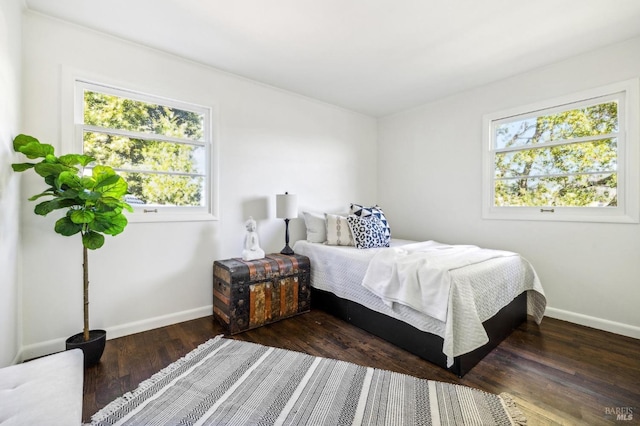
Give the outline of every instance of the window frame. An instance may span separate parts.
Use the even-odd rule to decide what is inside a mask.
[[[639,112],[640,108],[639,78],[629,80],[531,104],[483,115],[483,164],[482,219],[553,221],[631,223],[640,223],[639,165],[640,166]],[[495,206],[495,154],[504,150],[495,148],[496,127],[506,121],[556,113],[577,108],[597,98],[618,100],[618,141],[617,170],[618,178],[617,197],[618,205],[614,207],[603,207],[537,206],[533,207],[517,206]]]
[[[84,145],[83,136],[85,131],[99,131],[103,130],[84,123],[84,93],[86,89],[139,101],[163,105],[184,110],[196,112],[203,115],[203,134],[202,141],[193,141],[195,145],[201,145],[205,150],[205,163],[204,172],[206,201],[203,206],[186,207],[182,206],[148,206],[131,204],[135,212],[127,215],[130,222],[168,222],[203,221],[218,220],[217,207],[217,198],[218,192],[216,175],[217,167],[217,151],[214,136],[214,108],[190,102],[176,100],[139,90],[126,88],[121,84],[114,84],[101,79],[90,78],[74,75],[71,80],[73,97],[67,105],[72,104],[73,124],[73,152],[83,152]],[[127,136],[148,138],[149,134],[119,129],[114,129],[111,133]],[[163,137],[159,139],[171,142],[176,140],[170,137]]]

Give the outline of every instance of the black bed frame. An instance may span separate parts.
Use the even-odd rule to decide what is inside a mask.
[[[404,322],[369,309],[355,302],[340,298],[332,293],[312,288],[311,307],[323,310],[420,357],[456,374],[458,377],[462,377],[515,329],[521,324],[527,320],[527,295],[525,291],[504,307],[494,316],[483,323],[485,329],[489,338],[489,342],[471,352],[455,357],[453,365],[448,369],[446,365],[446,355],[442,352],[443,344],[443,338],[427,332],[422,331]]]

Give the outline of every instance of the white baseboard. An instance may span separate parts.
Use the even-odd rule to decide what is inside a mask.
[[[198,308],[143,320],[106,328],[108,339],[112,339],[199,318],[212,315],[212,304]],[[562,320],[634,338],[640,339],[640,327],[594,317],[550,307],[546,308],[545,316]],[[19,362],[65,350],[65,343],[66,337],[38,343],[23,347],[16,359]]]
[[[170,314],[162,316],[107,328],[107,340],[112,339],[170,325],[199,318],[212,315],[213,309],[212,305],[205,306],[190,310]]]
[[[68,336],[67,337],[49,340],[50,341],[41,342],[25,346],[22,347],[19,358],[21,362],[35,358],[59,352],[65,350],[65,342]]]
[[[581,325],[630,337],[640,339],[640,327],[599,318],[555,308],[547,307],[545,312],[545,316],[557,319],[563,320]]]
[[[194,309],[170,314],[106,328],[108,340],[124,336],[154,329],[207,316],[212,315],[212,304]],[[30,359],[58,352],[65,350],[65,341],[69,336],[51,340],[22,347],[18,358],[20,362]]]
[[[16,355],[12,361],[10,365],[14,365],[23,362],[22,355],[20,351],[16,354]]]

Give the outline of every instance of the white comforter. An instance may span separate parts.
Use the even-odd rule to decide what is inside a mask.
[[[546,300],[543,289],[535,271],[528,261],[520,256],[508,256],[496,258],[450,271],[451,282],[446,319],[442,321],[397,302],[390,306],[379,297],[363,286],[362,282],[370,262],[375,255],[390,248],[381,248],[361,250],[351,246],[332,246],[300,240],[293,247],[295,253],[310,257],[311,263],[311,285],[318,289],[331,292],[342,298],[358,303],[368,308],[405,322],[420,330],[443,337],[443,352],[451,360],[456,356],[469,352],[487,343],[489,339],[482,324],[524,291],[528,293],[528,312],[539,324],[545,312]],[[392,239],[391,248],[416,243],[416,241]]]
[[[363,280],[362,285],[382,299],[390,306],[393,302],[405,305],[441,321],[446,321],[451,282],[451,271],[499,257],[518,256],[513,252],[485,249],[470,245],[450,245],[432,241],[425,241],[379,251],[371,260]]]

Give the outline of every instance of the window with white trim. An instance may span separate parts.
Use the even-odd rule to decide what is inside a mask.
[[[596,221],[638,223],[638,81],[635,80],[539,104],[484,116],[484,218],[542,220]]]
[[[211,112],[209,108],[85,81],[75,80],[75,113],[76,135],[84,153],[95,158],[97,163],[110,166],[119,172],[129,184],[130,195],[126,198],[136,211],[135,215],[143,215],[152,220],[187,220],[213,218],[212,203],[213,190],[212,167]]]

